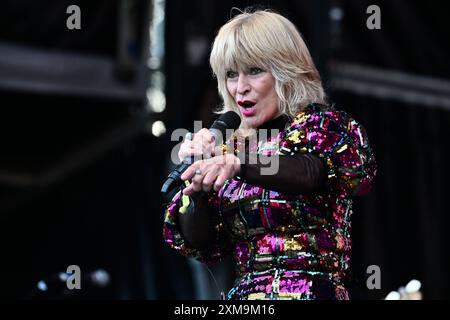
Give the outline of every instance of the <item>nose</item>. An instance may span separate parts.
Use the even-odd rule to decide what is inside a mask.
[[[250,86],[247,75],[241,72],[242,73],[239,73],[237,85],[237,92],[238,94],[243,96],[249,92],[250,90]]]

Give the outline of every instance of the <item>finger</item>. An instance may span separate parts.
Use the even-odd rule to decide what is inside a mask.
[[[182,152],[180,152],[178,156],[179,156],[180,161],[182,161],[189,158],[193,157],[198,158],[196,157],[201,157],[202,153],[201,150],[195,149],[191,149],[187,150],[183,150]]]
[[[182,175],[180,176],[182,180],[187,180],[191,179],[194,175],[195,174],[195,170],[199,168],[200,166],[200,161],[196,161],[186,169]]]
[[[223,151],[224,151],[222,145],[218,145],[220,146],[215,146],[213,150],[215,156],[218,155],[222,155]]]
[[[203,146],[200,144],[196,142],[191,142],[191,143],[186,149],[182,149],[184,150],[193,151],[191,150],[201,151],[203,150]]]
[[[194,149],[195,145],[192,141],[187,141],[180,146],[179,154],[182,153],[186,153],[193,149]]]
[[[204,178],[203,179],[202,185],[203,191],[208,192],[212,189],[214,181],[216,180],[217,174],[217,170],[211,168],[206,174]]]
[[[219,191],[221,189],[225,182],[228,178],[226,175],[226,174],[223,173],[219,175],[214,183],[214,185],[213,187],[215,191]]]
[[[209,136],[207,136],[204,134],[202,134],[197,141],[194,142],[202,151],[203,158],[207,159],[211,157],[213,153],[213,149],[214,145],[210,140]]]
[[[214,148],[214,144],[210,142],[204,142],[202,146],[203,148],[203,154],[206,159],[211,158],[213,156]]]
[[[214,137],[210,130],[205,128],[203,128],[197,132],[197,141],[202,141],[213,142],[214,138]]]
[[[194,176],[191,181],[192,188],[194,192],[198,192],[202,190],[202,186],[203,176],[201,175],[194,175]]]
[[[186,155],[186,151],[190,149],[190,145],[191,143],[192,142],[189,141],[182,143],[178,152],[178,156],[181,161]]]
[[[184,188],[182,192],[183,192],[184,195],[191,195],[195,192],[194,191],[191,184],[188,187]]]
[[[194,142],[199,144],[202,145],[205,150],[207,149],[209,145],[214,144],[214,141],[215,139],[211,132],[207,129],[201,129],[197,134],[196,139],[193,140]]]

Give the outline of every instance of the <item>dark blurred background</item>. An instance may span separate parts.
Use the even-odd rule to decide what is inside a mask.
[[[208,61],[210,46],[219,27],[229,19],[232,7],[244,8],[254,4],[273,9],[285,15],[297,25],[311,50],[330,99],[365,125],[378,161],[379,168],[374,191],[368,196],[356,199],[353,220],[353,296],[357,299],[383,299],[387,294],[414,279],[421,280],[424,299],[450,299],[449,254],[449,210],[444,198],[448,195],[449,171],[446,164],[450,133],[450,29],[444,1],[288,0],[271,1],[87,0],[10,0],[1,2],[0,17],[0,268],[2,298],[159,299],[203,299],[218,298],[220,290],[227,290],[232,280],[232,261],[227,260],[209,270],[169,249],[162,240],[163,199],[158,192],[171,167],[169,163],[171,149],[179,141],[171,141],[171,133],[177,128],[193,129],[193,120],[201,120],[207,128],[215,118],[212,112],[220,103]],[[84,276],[82,289],[67,295],[57,275],[70,265],[79,265]],[[368,265],[378,265],[381,270],[381,290],[365,290]],[[381,30],[371,30],[366,27],[367,6],[377,4],[381,10]],[[69,30],[65,23],[70,14],[65,11],[69,5],[78,5],[81,10],[81,29]],[[103,288],[88,276],[103,269],[110,277]],[[45,282],[48,290],[36,289],[40,280]]]

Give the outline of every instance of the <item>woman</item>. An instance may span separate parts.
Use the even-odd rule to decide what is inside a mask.
[[[350,299],[344,283],[348,275],[351,249],[350,233],[353,196],[369,192],[376,170],[374,155],[370,148],[364,128],[347,114],[327,104],[319,75],[303,40],[293,24],[281,15],[267,11],[240,13],[221,28],[214,42],[209,62],[218,81],[218,90],[224,101],[223,111],[235,110],[242,119],[241,128],[227,142],[222,154],[214,150],[214,139],[208,130],[203,129],[181,145],[179,157],[184,158],[193,155],[204,155],[205,159],[195,162],[181,175],[187,186],[173,198],[165,213],[164,238],[169,245],[184,255],[193,257],[207,264],[213,263],[232,253],[236,262],[236,279],[234,287],[228,293],[228,299]],[[277,169],[275,173],[263,174],[268,163]],[[261,129],[280,130],[265,138]],[[248,161],[256,154],[256,164]]]

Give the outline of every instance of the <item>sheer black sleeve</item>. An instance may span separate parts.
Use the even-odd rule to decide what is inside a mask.
[[[323,184],[325,180],[325,168],[321,159],[317,156],[310,154],[297,154],[293,155],[270,156],[256,155],[256,164],[251,164],[248,155],[246,155],[244,163],[241,164],[241,170],[238,177],[250,184],[259,186],[282,193],[291,194],[311,193],[319,189]],[[278,161],[278,168],[274,174],[263,174],[264,169],[274,165],[268,161]]]

